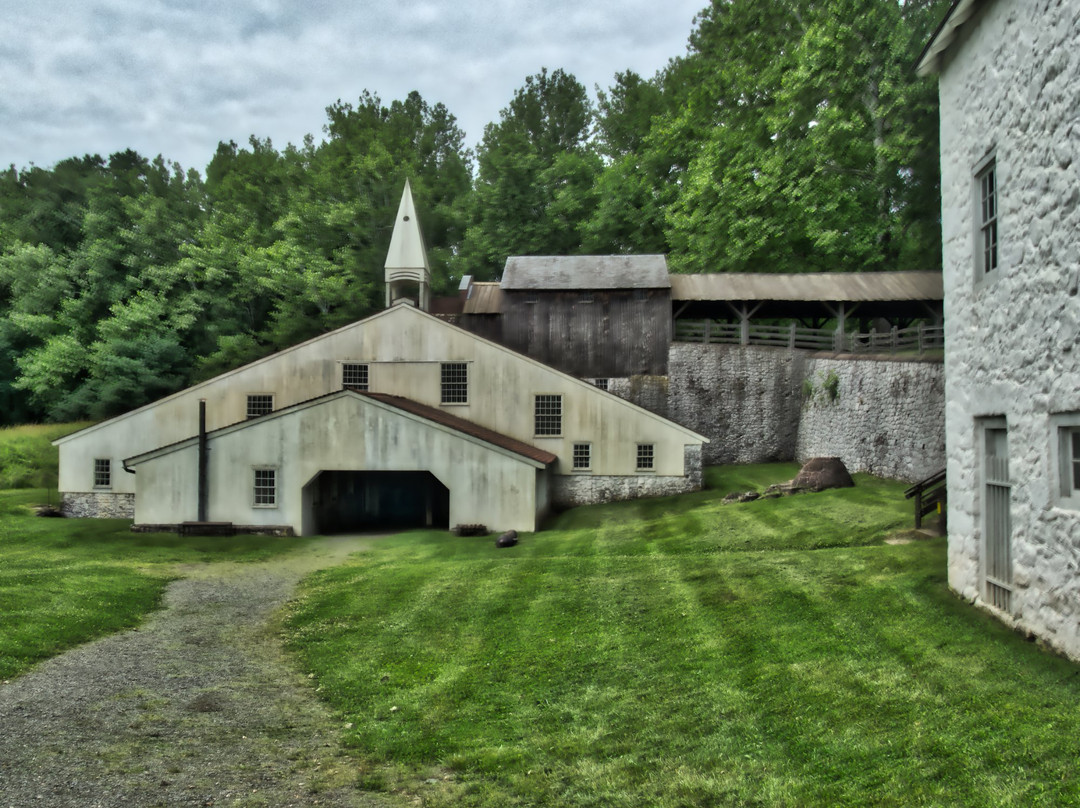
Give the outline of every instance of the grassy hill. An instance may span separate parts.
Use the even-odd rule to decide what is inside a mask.
[[[946,588],[944,540],[889,544],[883,539],[911,519],[900,486],[859,475],[856,489],[721,506],[722,494],[789,478],[794,465],[709,470],[712,489],[694,495],[578,509],[562,515],[554,529],[526,537],[513,549],[497,550],[490,539],[453,539],[442,533],[413,533],[383,539],[374,552],[309,579],[285,621],[289,645],[337,713],[369,787],[411,796],[430,806],[616,806],[1061,805],[1079,801],[1075,739],[1080,731],[1080,677],[1077,666],[1047,654],[952,596]]]
[[[91,421],[64,424],[26,425],[0,428],[0,490],[30,488],[55,488],[57,483],[58,450],[50,444],[52,440],[90,425]]]

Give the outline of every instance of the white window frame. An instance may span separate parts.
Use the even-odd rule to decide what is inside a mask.
[[[278,507],[278,493],[280,480],[277,466],[254,466],[252,477],[252,507],[263,509]],[[265,482],[265,478],[260,486],[260,473],[264,474],[269,471],[272,475],[272,487]],[[271,501],[265,501],[265,495],[268,489],[270,491]],[[260,491],[263,495],[264,501],[260,502]]]
[[[95,458],[93,469],[93,488],[96,490],[110,490],[112,474],[111,465],[111,459],[107,458]],[[104,479],[103,483],[98,481]]]
[[[563,419],[564,414],[563,405],[563,394],[541,393],[534,396],[534,436],[538,438],[555,438],[562,437]],[[548,420],[557,418],[557,430],[552,431],[549,424],[555,422]],[[541,430],[542,418],[545,428]],[[553,406],[557,408],[557,412],[553,411]],[[543,405],[545,411],[540,411]]]
[[[586,473],[592,471],[592,444],[589,442],[579,441],[573,443],[571,455],[571,471],[577,473]],[[584,465],[579,465],[579,462],[583,457]]]
[[[1051,450],[1054,473],[1054,492],[1053,501],[1056,506],[1064,509],[1080,511],[1080,486],[1077,477],[1080,472],[1080,453],[1074,450],[1074,439],[1080,441],[1080,412],[1071,412],[1051,415]]]
[[[256,418],[273,412],[275,407],[275,397],[273,393],[248,393],[246,403],[246,418],[251,419]],[[261,404],[263,399],[269,399],[270,408],[266,411],[253,412],[253,404],[257,399]]]
[[[636,453],[635,470],[640,473],[654,473],[656,470],[656,443],[638,443],[636,446]],[[642,464],[647,460],[647,465]]]
[[[349,389],[357,391],[368,391],[370,386],[370,367],[368,363],[358,362],[342,362],[341,367],[341,383],[342,389]],[[347,381],[347,377],[354,373],[359,375],[354,377],[355,381]],[[362,382],[358,379],[362,376]]]
[[[1000,178],[996,158],[996,150],[992,150],[976,164],[973,173],[973,242],[975,277],[977,283],[995,280],[999,276],[1002,265],[1000,245]]]
[[[444,406],[465,405],[469,404],[468,385],[469,370],[467,362],[462,361],[458,362],[440,362],[440,403]],[[462,374],[462,379],[452,377],[456,373]]]

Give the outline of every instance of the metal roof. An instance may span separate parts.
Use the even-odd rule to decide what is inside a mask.
[[[874,273],[807,273],[799,274],[743,273],[671,275],[672,300],[677,301],[718,300],[745,301],[756,300],[779,301],[906,301],[943,299],[943,283],[941,272],[878,272]]]
[[[473,282],[470,288],[469,295],[464,304],[463,313],[468,314],[499,314],[501,310],[501,290],[498,282]]]
[[[647,289],[670,288],[666,258],[662,255],[607,255],[603,256],[513,256],[507,259],[501,283],[502,290]]]
[[[958,38],[962,27],[988,0],[953,0],[943,19],[920,55],[915,67],[916,73],[921,77],[940,71],[944,54]]]

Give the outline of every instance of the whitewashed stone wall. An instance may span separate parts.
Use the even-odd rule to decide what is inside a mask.
[[[553,505],[563,508],[648,497],[665,496],[700,490],[703,484],[702,454],[700,445],[686,445],[684,449],[685,476],[671,476],[643,473],[632,476],[617,476],[582,474],[554,476],[552,484]]]
[[[850,472],[865,472],[886,478],[913,481],[921,480],[941,470],[945,464],[944,403],[944,375],[941,361],[900,361],[812,357],[805,362],[804,403],[800,413],[795,458],[801,460],[818,456],[840,456]]]
[[[75,492],[61,492],[61,511],[66,517],[87,518],[113,518],[134,519],[135,495],[128,493],[98,492],[85,493]]]
[[[943,246],[944,244],[949,524],[949,583],[953,589],[1021,629],[1080,660],[1080,512],[1061,505],[1056,416],[1080,412],[1080,296],[1076,295],[1080,250],[1080,3],[1055,0],[997,0],[989,3],[965,27],[940,76]],[[1011,497],[1013,592],[1009,614],[984,603],[982,512],[983,493],[978,418],[1003,415],[1008,428]],[[976,279],[974,170],[990,153],[996,157],[1000,247],[997,277]]]
[[[852,472],[863,471],[889,478],[916,481],[944,467],[944,381],[941,361],[909,361],[823,356],[812,353],[775,348],[688,344],[674,344],[669,355],[670,386],[669,417],[710,438],[703,450],[706,464],[767,462],[839,455]],[[835,398],[825,389],[831,373],[836,375]]]

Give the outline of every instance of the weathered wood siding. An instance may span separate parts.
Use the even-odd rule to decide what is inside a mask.
[[[599,291],[591,292],[592,302],[584,302],[582,291],[531,292],[503,290],[500,343],[577,377],[624,377],[636,375],[665,375],[671,338],[671,302],[669,289]],[[476,326],[462,323],[471,330]]]

